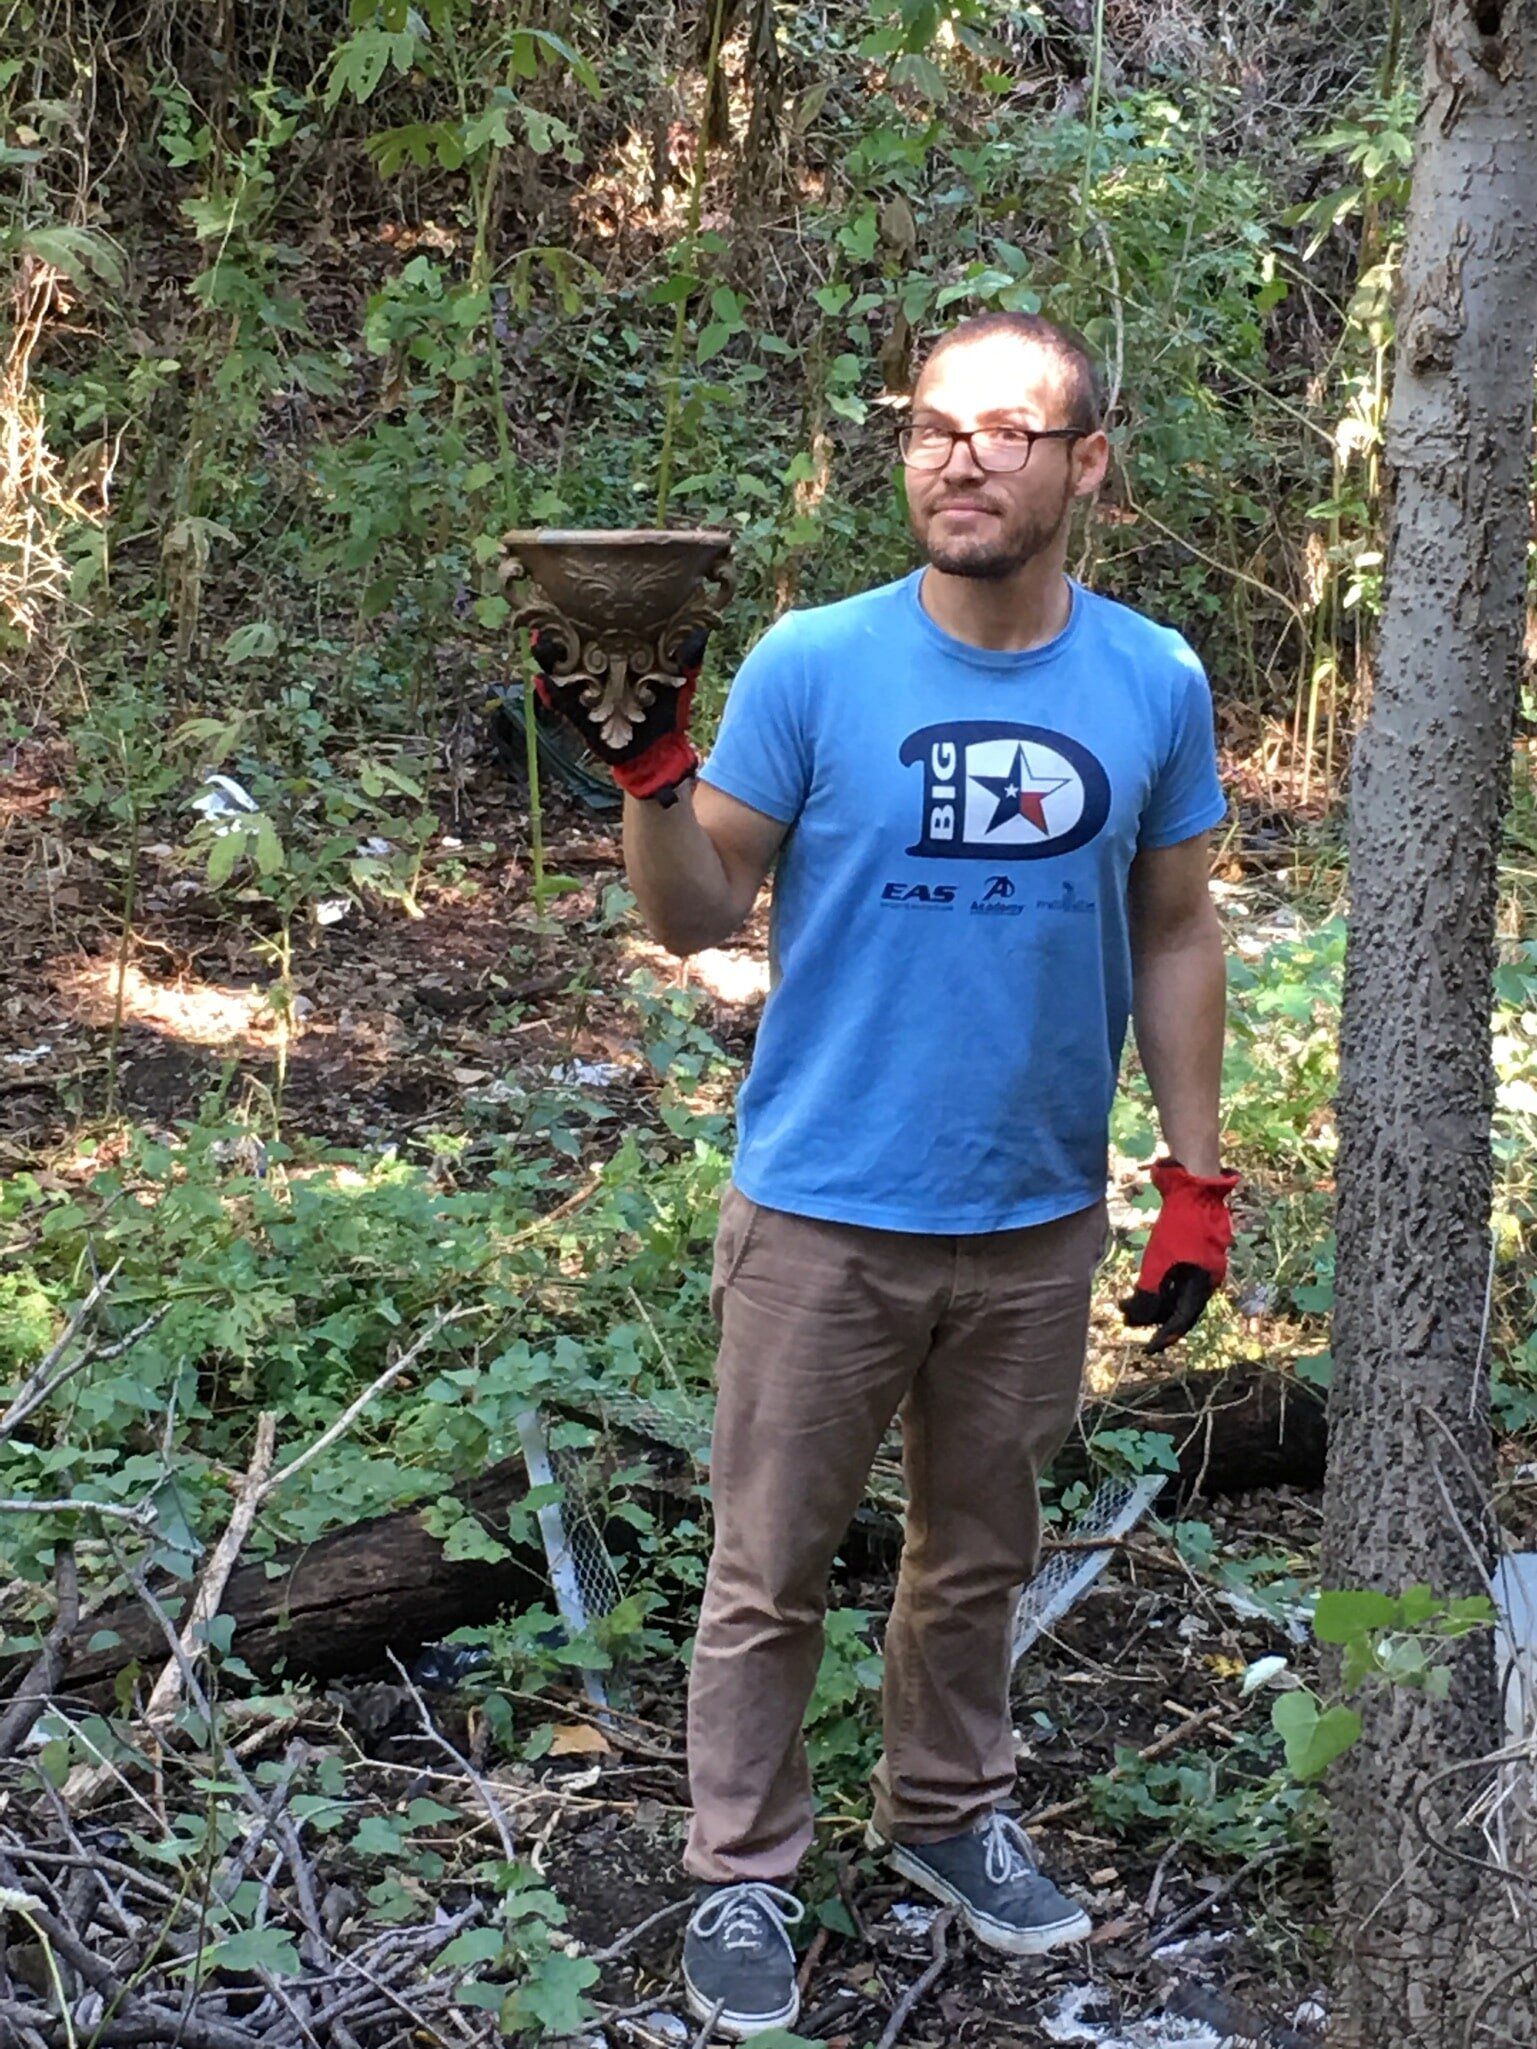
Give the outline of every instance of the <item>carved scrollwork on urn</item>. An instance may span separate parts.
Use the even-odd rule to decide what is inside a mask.
[[[508,533],[500,571],[503,584],[515,593],[512,627],[547,634],[560,651],[547,662],[551,677],[580,683],[583,703],[594,711],[605,741],[617,748],[625,745],[658,690],[682,685],[680,651],[695,628],[715,626],[735,583],[729,559],[731,536],[720,530],[632,530],[587,532],[546,529]]]

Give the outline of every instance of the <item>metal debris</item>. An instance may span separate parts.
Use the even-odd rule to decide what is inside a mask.
[[[1073,1605],[1104,1570],[1114,1552],[1111,1546],[1101,1550],[1059,1553],[1051,1557],[1023,1591],[1016,1614],[1012,1660],[1016,1664],[1026,1649]],[[1074,1540],[1125,1535],[1150,1508],[1168,1479],[1165,1473],[1149,1473],[1132,1480],[1114,1478],[1104,1482],[1065,1534]]]

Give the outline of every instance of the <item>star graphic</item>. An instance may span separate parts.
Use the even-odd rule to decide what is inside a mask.
[[[1017,749],[1014,764],[1006,776],[973,775],[972,779],[990,791],[997,800],[997,809],[985,829],[990,833],[1011,819],[1023,817],[1044,835],[1049,832],[1044,813],[1044,799],[1066,784],[1069,778],[1040,777],[1031,769],[1022,744]]]

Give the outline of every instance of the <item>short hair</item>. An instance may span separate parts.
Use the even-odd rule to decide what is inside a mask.
[[[1076,329],[1038,314],[1013,311],[989,311],[964,318],[939,338],[924,359],[919,375],[951,348],[993,335],[1009,335],[1049,353],[1067,375],[1069,418],[1065,424],[1089,433],[1100,429],[1104,423],[1105,397],[1102,374],[1088,343]]]

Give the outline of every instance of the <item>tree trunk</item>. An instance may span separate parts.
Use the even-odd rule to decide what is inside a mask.
[[[1524,619],[1537,273],[1537,0],[1435,0],[1400,293],[1396,378],[1385,438],[1393,505],[1374,708],[1355,752],[1351,810],[1352,905],[1341,1044],[1338,1273],[1325,1532],[1325,1584],[1395,1593],[1423,1581],[1445,1598],[1488,1590],[1493,1466],[1483,1340],[1490,1262],[1492,1064],[1490,1034],[1497,854],[1508,780]],[[1447,1701],[1401,1687],[1362,1698],[1365,1731],[1336,1767],[1331,1788],[1338,1934],[1334,2043],[1341,2049],[1478,2049],[1530,2040],[1535,1943],[1520,1931],[1516,1889],[1497,1874],[1481,1830],[1464,1819],[1501,1739],[1489,1633],[1477,1632],[1457,1649]]]

